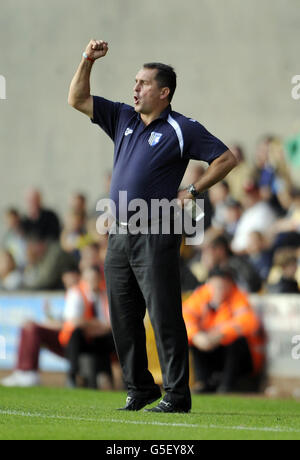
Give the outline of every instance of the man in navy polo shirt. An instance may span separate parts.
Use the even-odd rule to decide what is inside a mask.
[[[150,205],[153,199],[174,200],[190,159],[203,160],[211,165],[198,182],[189,186],[182,200],[194,198],[225,177],[236,164],[235,157],[222,142],[212,135],[199,123],[173,111],[170,104],[176,88],[176,75],[172,67],[157,63],[145,64],[137,74],[134,89],[134,107],[125,104],[117,103],[90,94],[90,73],[95,60],[105,56],[108,50],[108,42],[92,40],[87,47],[77,71],[71,83],[68,102],[73,107],[87,115],[107,133],[115,143],[114,164],[110,196],[116,206],[117,227],[121,230],[128,225],[128,206],[133,199],[142,199]],[[179,252],[181,237],[173,230],[168,235],[161,231],[157,234],[131,233],[128,226],[126,232],[120,231],[110,235],[105,267],[105,272],[113,333],[126,384],[128,388],[128,396],[124,410],[137,411],[160,398],[161,393],[148,369],[145,330],[143,322],[147,306],[155,334],[166,394],[158,405],[149,410],[155,412],[189,412],[191,408],[189,381],[188,347],[186,330],[182,315],[179,263]],[[119,200],[120,192],[127,192],[127,200]]]

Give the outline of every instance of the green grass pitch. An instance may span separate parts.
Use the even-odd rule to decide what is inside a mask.
[[[263,440],[300,439],[300,403],[292,400],[273,400],[261,398],[233,396],[193,396],[193,411],[189,414],[156,414],[144,412],[130,413],[120,412],[115,409],[123,406],[126,398],[125,393],[112,393],[83,390],[73,390],[49,388],[19,389],[0,388],[0,440],[42,439],[47,440],[65,439],[140,440],[204,440],[208,439]]]

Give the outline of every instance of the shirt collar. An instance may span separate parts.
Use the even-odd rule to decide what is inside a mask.
[[[170,104],[166,107],[166,108],[159,116],[156,120],[152,120],[155,121],[160,119],[167,120],[168,117],[172,110],[172,108]],[[141,116],[142,115],[138,114],[138,118],[141,122]]]
[[[167,108],[166,106],[166,109],[162,112],[158,118],[161,119],[167,119],[172,110],[171,104],[170,106],[169,104]]]

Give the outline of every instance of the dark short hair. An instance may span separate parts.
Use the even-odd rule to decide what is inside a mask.
[[[177,77],[175,71],[173,67],[165,64],[153,62],[151,63],[146,63],[143,67],[147,69],[157,69],[157,73],[155,79],[158,83],[159,87],[169,87],[170,91],[168,98],[169,102],[171,102],[176,89],[177,83]]]
[[[20,213],[19,212],[16,208],[10,207],[11,208],[7,208],[5,211],[6,214],[8,215],[12,215],[16,217],[20,217]]]
[[[23,231],[24,237],[27,242],[33,242],[38,243],[47,241],[44,230],[36,227],[31,222],[27,221],[23,221],[21,226]]]
[[[232,252],[228,240],[224,235],[220,235],[213,239],[209,245],[210,247],[215,248],[223,248],[226,252],[228,256],[232,255]]]
[[[101,276],[101,271],[99,266],[97,265],[92,265],[87,267],[85,267],[87,268],[83,270],[83,272],[87,271],[91,271],[99,276]]]
[[[227,267],[222,268],[218,267],[213,268],[210,272],[208,276],[208,279],[214,278],[216,277],[228,280],[234,283],[235,281],[235,277],[233,272],[231,268],[227,266]]]
[[[74,264],[74,266],[66,267],[63,268],[62,272],[62,276],[66,274],[72,273],[73,274],[81,275],[81,272],[78,266]]]
[[[86,202],[87,200],[86,195],[80,192],[75,192],[73,195],[74,199],[75,197],[80,199],[81,201]]]

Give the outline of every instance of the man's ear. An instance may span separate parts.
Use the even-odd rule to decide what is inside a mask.
[[[170,93],[170,88],[167,87],[163,87],[161,90],[160,98],[163,99],[167,99]]]

